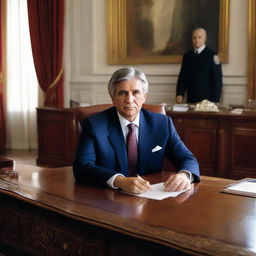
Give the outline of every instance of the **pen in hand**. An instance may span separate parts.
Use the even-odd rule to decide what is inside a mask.
[[[141,180],[146,181],[149,185],[148,190],[150,190],[151,192],[151,187],[149,182],[143,179],[140,175],[136,174],[137,177]]]

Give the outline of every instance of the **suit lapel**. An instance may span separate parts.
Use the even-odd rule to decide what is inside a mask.
[[[145,170],[145,165],[151,155],[152,140],[151,140],[153,132],[149,125],[147,123],[144,117],[143,111],[141,111],[140,113],[140,117],[139,136],[139,165],[138,170],[142,172],[141,174],[145,174],[143,173]]]
[[[128,171],[127,173],[128,168],[128,164],[126,148],[124,137],[122,131],[117,114],[109,124],[109,139],[116,153],[121,169],[124,175],[128,175]]]

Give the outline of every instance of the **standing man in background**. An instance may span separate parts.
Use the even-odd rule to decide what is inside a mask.
[[[205,99],[214,102],[219,102],[222,88],[222,73],[221,64],[218,55],[212,50],[205,45],[206,39],[206,31],[202,28],[198,28],[193,31],[192,36],[192,43],[194,48],[188,52],[184,54],[181,67],[180,73],[178,79],[176,94],[176,103],[182,103],[183,101],[185,92],[187,92],[187,103],[194,103],[199,102]]]

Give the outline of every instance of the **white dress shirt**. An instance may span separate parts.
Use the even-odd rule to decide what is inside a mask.
[[[198,48],[194,48],[195,54],[197,51],[199,55],[204,49],[205,49],[206,45],[204,45]]]
[[[123,133],[125,141],[126,143],[126,138],[129,131],[129,128],[127,126],[131,123],[135,124],[136,128],[135,130],[137,142],[138,142],[139,128],[140,114],[138,114],[134,121],[131,122],[126,119],[123,117],[117,112],[119,119],[120,123]]]
[[[126,143],[126,139],[129,129],[127,126],[131,123],[134,123],[136,128],[135,127],[135,131],[137,142],[138,142],[139,131],[139,127],[140,113],[137,116],[133,122],[131,122],[126,119],[120,115],[118,111],[117,112],[118,116],[122,130],[124,137]],[[113,184],[115,179],[118,175],[124,176],[124,175],[120,173],[120,175],[119,173],[114,175],[109,179],[108,179],[107,183],[109,187],[116,189],[118,189],[118,187],[115,187]]]

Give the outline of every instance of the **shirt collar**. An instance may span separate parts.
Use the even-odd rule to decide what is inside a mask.
[[[198,48],[194,48],[195,53],[197,51],[199,55],[204,49],[205,49],[206,45],[204,45]]]
[[[140,111],[134,121],[131,122],[126,119],[122,116],[121,115],[117,110],[117,112],[119,119],[122,129],[126,129],[124,128],[127,127],[128,124],[133,123],[138,127],[139,127],[140,113]]]

